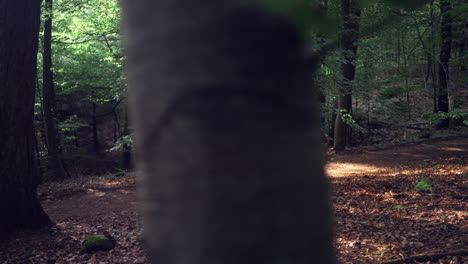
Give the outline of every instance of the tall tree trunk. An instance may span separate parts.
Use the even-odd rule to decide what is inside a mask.
[[[440,4],[441,18],[441,43],[440,52],[439,75],[438,98],[438,112],[448,112],[449,110],[448,88],[449,72],[449,64],[451,51],[452,35],[452,19],[450,14],[451,8],[451,0],[441,0]],[[444,127],[448,125],[448,120],[440,125]]]
[[[407,56],[406,53],[404,57],[403,55],[403,65],[404,81],[405,87],[406,103],[407,117],[407,121],[410,121],[411,119],[411,105],[410,90],[409,81],[410,75],[409,66],[409,62],[410,56]]]
[[[322,171],[319,123],[314,101],[310,64],[303,56],[303,47],[299,37],[289,23],[253,7],[232,7],[233,1],[152,0],[136,1],[126,0],[124,6],[127,29],[125,35],[128,54],[128,80],[140,169],[144,172],[145,216],[144,221],[151,262],[168,264],[311,263],[323,264],[334,263],[326,179]]]
[[[52,0],[45,0],[45,13],[44,29],[43,52],[43,107],[45,128],[47,152],[47,156],[48,162],[47,166],[50,171],[48,174],[50,179],[63,179],[66,175],[59,148],[59,141],[56,124],[55,123],[55,93],[52,68],[52,51],[51,47],[52,27]]]
[[[341,64],[342,82],[339,90],[337,115],[335,123],[334,140],[334,150],[343,150],[350,140],[351,133],[349,125],[346,124],[342,115],[351,114],[352,112],[352,86],[351,84],[355,76],[355,67],[354,62],[356,58],[357,48],[357,43],[359,35],[359,23],[360,11],[357,0],[341,0],[341,8],[342,26],[340,36],[340,47],[344,53],[346,62]]]
[[[93,150],[97,155],[101,155],[100,148],[99,138],[98,131],[97,109],[97,106],[95,102],[92,102],[92,126],[93,144]]]
[[[17,0],[15,1],[0,1],[0,128],[0,234],[20,228],[36,228],[49,224],[50,220],[44,212],[36,195],[36,189],[38,181],[37,172],[37,164],[34,157],[33,123],[35,86],[37,60],[38,38],[40,18],[40,0]]]
[[[333,105],[332,108],[333,110],[331,114],[330,128],[329,133],[329,146],[333,146],[334,145],[334,141],[335,135],[334,137],[335,131],[335,127],[337,114],[336,112],[338,108],[338,103],[337,98],[331,98],[332,104]]]
[[[437,99],[437,89],[438,91],[437,82],[437,75],[436,44],[436,31],[434,9],[434,0],[431,0],[430,5],[430,15],[432,27],[431,25],[431,55],[432,63],[431,78],[432,82],[433,98],[433,112],[436,113],[438,112]]]

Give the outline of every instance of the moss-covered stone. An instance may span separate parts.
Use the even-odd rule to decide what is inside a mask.
[[[80,252],[85,253],[92,253],[98,251],[106,251],[110,250],[114,248],[116,244],[116,241],[112,236],[108,235],[97,235],[93,236],[86,236],[82,244],[82,248],[81,248]]]

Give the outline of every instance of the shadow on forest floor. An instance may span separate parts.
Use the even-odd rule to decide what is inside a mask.
[[[326,169],[332,183],[336,225],[336,243],[341,263],[377,263],[383,260],[398,258],[425,253],[450,252],[468,248],[468,204],[467,200],[468,190],[468,139],[452,139],[450,140],[439,140],[375,150],[358,149],[339,155],[330,155]],[[419,178],[430,178],[433,182],[432,191],[417,193],[414,187]],[[447,257],[443,263],[468,263],[468,257]]]

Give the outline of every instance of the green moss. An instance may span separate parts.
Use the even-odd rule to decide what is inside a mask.
[[[81,248],[80,252],[85,253],[90,253],[102,250],[105,251],[110,250],[114,248],[116,244],[116,241],[112,236],[108,235],[97,235],[93,236],[86,236],[82,244],[82,248]]]
[[[432,189],[433,183],[430,178],[418,178],[418,180],[415,187],[416,192],[423,192],[428,191]]]

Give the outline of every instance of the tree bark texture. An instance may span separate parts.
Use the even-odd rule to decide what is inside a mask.
[[[47,166],[49,171],[47,174],[49,179],[60,179],[65,178],[66,174],[59,148],[59,140],[57,128],[55,121],[55,92],[53,79],[52,62],[52,49],[51,45],[52,31],[52,14],[53,10],[52,7],[53,3],[52,0],[45,0],[45,11],[46,11],[44,23],[43,54],[43,105],[44,121],[46,138],[47,154]]]
[[[317,106],[313,101],[312,68],[304,56],[302,44],[293,27],[283,19],[270,15],[255,7],[236,7],[236,1],[218,0],[193,1],[189,0],[132,1],[128,0],[123,3],[130,103],[136,135],[137,163],[143,174],[143,202],[145,233],[151,263],[180,264],[199,264],[334,263],[327,182],[322,169],[321,147]]]
[[[448,112],[449,110],[448,88],[449,72],[449,64],[451,51],[452,37],[452,19],[450,14],[451,6],[451,0],[440,0],[441,24],[441,39],[440,54],[439,71],[438,102],[437,104],[438,108],[438,112]]]
[[[342,26],[340,36],[340,47],[344,53],[345,62],[341,64],[340,68],[342,75],[342,79],[341,86],[339,90],[338,101],[338,106],[334,130],[334,150],[343,150],[350,140],[351,132],[350,127],[344,122],[343,115],[352,113],[352,86],[351,84],[355,76],[355,67],[354,62],[356,58],[357,48],[357,43],[359,35],[359,24],[360,10],[358,6],[357,0],[341,0],[341,10]]]
[[[42,209],[36,194],[36,187],[38,182],[36,162],[34,156],[33,124],[35,85],[36,74],[39,25],[40,21],[40,0],[18,0],[14,1],[0,0],[0,135],[0,234],[20,228],[37,228],[49,223],[49,219]]]

